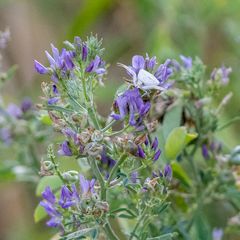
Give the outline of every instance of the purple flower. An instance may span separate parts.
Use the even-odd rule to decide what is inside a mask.
[[[49,99],[48,100],[48,104],[51,105],[55,104],[56,103],[60,100],[60,97],[53,97]]]
[[[144,152],[144,151],[140,145],[138,145],[137,148],[138,148],[137,151],[137,156],[141,158],[145,158],[146,156]]]
[[[182,61],[184,68],[188,69],[192,68],[192,58],[190,57],[188,57],[181,55],[180,54],[180,58]]]
[[[9,104],[6,110],[9,115],[15,118],[21,118],[23,113],[20,107],[19,107],[15,104]]]
[[[81,191],[82,195],[87,196],[93,194],[94,192],[95,179],[89,180],[85,179],[85,177],[84,176],[80,174],[79,176],[80,180]]]
[[[73,197],[73,193],[69,190],[67,186],[63,185],[65,186],[62,186],[61,191],[61,195],[59,200],[59,204],[63,209],[68,208],[76,204],[75,199]]]
[[[106,167],[107,165],[107,168],[112,168],[116,163],[117,162],[106,154],[106,150],[104,149],[101,154],[101,159],[102,165],[103,163]]]
[[[217,69],[215,68],[211,74],[211,78],[213,81],[220,80],[220,83],[223,85],[227,85],[229,82],[229,75],[232,71],[232,69],[231,68],[227,68],[223,65],[222,67]]]
[[[50,203],[55,204],[56,200],[56,198],[51,189],[48,185],[42,193],[42,197]]]
[[[221,240],[222,238],[224,233],[222,229],[218,228],[214,228],[212,234],[212,236],[213,240]]]
[[[56,203],[56,198],[51,189],[49,186],[47,186],[42,194],[42,196],[44,200],[40,202],[40,205],[44,208],[47,213],[51,218],[50,219],[47,223],[48,226],[51,227],[57,227],[61,226],[62,221],[62,217],[61,213],[57,210],[55,205]]]
[[[48,69],[36,60],[34,60],[34,64],[36,71],[40,74],[47,74],[49,72]]]
[[[105,65],[101,58],[97,55],[96,55],[95,59],[91,61],[89,65],[86,67],[85,71],[89,73],[94,72],[99,75],[101,75],[105,73],[106,72],[106,68],[105,70],[104,65]]]
[[[64,156],[72,156],[72,152],[70,148],[69,147],[69,143],[68,141],[64,141],[60,146],[60,149],[58,150],[58,154]]]
[[[22,101],[21,106],[21,108],[22,112],[26,112],[32,108],[33,104],[31,99],[30,98],[26,98]]]
[[[58,95],[59,93],[59,92],[56,85],[54,84],[53,83],[52,90],[55,95]]]
[[[134,88],[135,89],[129,89],[115,100],[114,106],[119,112],[119,114],[115,113],[114,112],[111,116],[116,120],[121,120],[123,119],[127,116],[129,116],[129,124],[134,127],[137,123],[141,123],[142,118],[146,115],[150,108],[150,102],[144,103],[138,89]],[[136,119],[137,116],[137,121]]]
[[[3,142],[7,145],[10,145],[12,141],[12,136],[11,132],[9,128],[4,128],[6,127],[0,129],[0,137]]]
[[[86,44],[83,44],[82,49],[82,60],[85,61],[87,60],[88,52],[88,48]]]
[[[202,155],[205,159],[209,159],[209,152],[206,144],[203,144],[202,147]]]
[[[135,184],[139,181],[138,178],[138,172],[137,171],[133,171],[131,174],[130,178],[131,182]]]
[[[154,162],[158,160],[161,154],[161,150],[160,149],[156,151],[153,157],[153,160]]]
[[[151,148],[152,146],[152,149],[156,151],[156,150],[158,146],[158,139],[156,136],[153,142]]]
[[[172,177],[172,169],[170,165],[171,164],[167,164],[164,169],[164,177],[169,181],[171,181]]]
[[[156,64],[156,57],[149,58],[148,54],[144,60],[144,57],[139,55],[135,55],[132,59],[132,66],[127,66],[123,64],[119,64],[119,66],[121,66],[126,69],[128,75],[132,78],[133,84],[136,87],[140,88],[144,90],[152,89],[163,90],[168,89],[172,84],[173,83],[168,83],[166,82],[173,72],[171,65],[172,61],[168,59],[164,64],[162,64],[154,71]]]
[[[231,68],[227,68],[223,65],[221,68],[222,74],[222,83],[223,85],[227,85],[229,81],[229,75],[232,71],[232,69]]]

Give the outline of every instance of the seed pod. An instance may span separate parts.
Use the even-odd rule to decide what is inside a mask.
[[[87,154],[91,156],[96,156],[100,154],[103,150],[103,146],[95,142],[90,142],[92,143],[87,144],[84,150],[85,154]]]
[[[62,174],[64,179],[70,182],[74,182],[78,181],[78,172],[73,170],[70,171],[66,172],[65,172]]]

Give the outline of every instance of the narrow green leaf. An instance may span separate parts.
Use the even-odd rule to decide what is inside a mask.
[[[85,228],[87,229],[82,229],[75,232],[67,235],[62,238],[62,239],[67,240],[78,239],[80,237],[88,235],[94,232],[95,234],[96,229],[94,228]]]
[[[46,176],[40,179],[40,180],[37,186],[36,193],[37,196],[41,196],[42,193],[47,186],[48,186],[54,191],[59,189],[62,185],[63,184],[61,179],[57,176],[55,175],[53,176]]]

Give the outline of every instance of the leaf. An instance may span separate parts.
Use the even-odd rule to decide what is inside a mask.
[[[87,30],[91,24],[92,24],[104,14],[106,10],[108,10],[114,3],[115,5],[115,1],[107,0],[96,0],[89,2],[89,0],[85,0],[83,4],[82,4],[79,12],[75,18],[71,27],[69,31],[69,38],[71,38],[77,35],[83,35]]]
[[[48,116],[50,115],[42,115],[40,118],[41,123],[45,124],[46,125],[52,125],[52,121],[50,117]]]
[[[197,133],[187,133],[187,131],[185,127],[176,127],[178,128],[174,128],[170,133],[167,138],[165,146],[165,153],[166,157],[170,160],[176,159],[176,158],[181,152],[188,143],[197,138]]]
[[[44,191],[47,186],[49,186],[52,190],[53,191],[58,190],[62,185],[63,184],[61,179],[57,176],[55,175],[53,176],[46,176],[40,179],[40,180],[37,186],[36,193],[37,196],[41,196],[42,192]]]
[[[211,238],[211,236],[209,226],[206,220],[202,214],[200,212],[197,216],[196,214],[195,221],[195,227],[197,238],[195,239],[204,240],[210,240]]]
[[[191,180],[185,171],[182,167],[178,162],[172,162],[171,165],[173,173],[173,176],[178,179],[181,180],[182,183],[187,186],[191,186]]]
[[[173,107],[165,114],[163,122],[163,131],[164,139],[166,140],[169,134],[174,128],[179,127],[181,123],[182,111],[182,107],[181,105],[177,105]]]
[[[181,152],[185,146],[185,141],[187,133],[186,128],[184,127],[179,127],[175,128],[171,131],[166,140],[165,149],[165,153],[166,157],[170,160],[176,159],[176,158]]]
[[[93,234],[94,236],[96,235],[96,231],[98,231],[94,228],[85,228],[87,229],[82,229],[77,231],[73,233],[71,233],[67,235],[60,239],[68,240],[77,239],[80,237],[87,236],[85,235]]]
[[[45,210],[42,206],[38,204],[39,205],[35,208],[34,215],[34,219],[35,223],[37,223],[46,217],[47,217],[47,214]]]
[[[132,219],[137,218],[135,216],[131,215],[123,214],[118,215],[119,218],[123,218]]]

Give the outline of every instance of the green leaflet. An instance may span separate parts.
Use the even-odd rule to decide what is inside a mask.
[[[40,180],[37,186],[36,193],[37,196],[41,196],[42,193],[47,186],[49,186],[52,190],[53,191],[58,190],[61,186],[63,184],[61,179],[57,176],[56,175],[52,176],[46,176],[40,179]]]
[[[34,219],[35,223],[37,223],[46,217],[47,217],[47,214],[45,210],[42,206],[38,204],[39,205],[35,208],[34,213]]]
[[[172,162],[171,165],[173,173],[173,176],[180,180],[181,180],[182,183],[187,186],[191,186],[192,182],[191,184],[191,179],[189,177],[186,172],[178,162]]]
[[[174,128],[170,133],[167,138],[165,146],[165,154],[168,160],[174,160],[178,156],[188,143],[195,139],[198,135],[195,133],[187,133],[187,131],[185,127],[176,127],[178,128]]]

